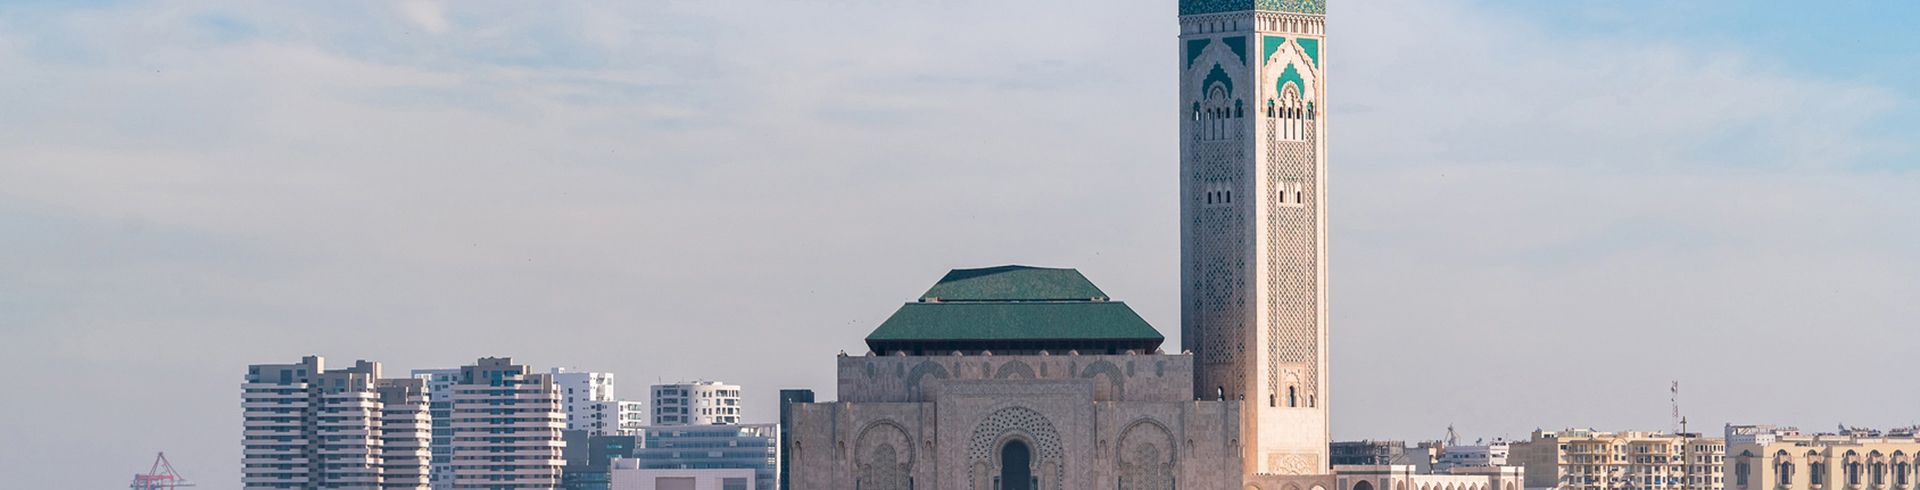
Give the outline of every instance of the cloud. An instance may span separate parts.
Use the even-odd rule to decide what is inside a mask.
[[[449,31],[451,27],[445,3],[437,0],[407,0],[394,3],[394,7],[403,18],[412,25],[433,34],[443,34]]]

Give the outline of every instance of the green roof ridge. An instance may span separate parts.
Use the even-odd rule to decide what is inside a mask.
[[[1112,300],[1076,269],[1011,265],[995,267],[951,270],[916,302],[906,303],[867,336],[868,344],[908,342],[1135,342],[1156,347],[1165,337],[1125,303]]]
[[[1068,268],[1049,268],[1015,265],[952,270],[919,298],[924,302],[987,301],[1105,301],[1109,297],[1077,270]]]

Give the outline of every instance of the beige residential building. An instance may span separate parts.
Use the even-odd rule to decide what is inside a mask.
[[[1895,436],[1863,435],[1782,435],[1765,440],[1746,442],[1730,447],[1727,465],[1729,475],[1728,490],[1896,490],[1913,489],[1920,477],[1916,472],[1915,456],[1920,454],[1920,440],[1916,440],[1911,431]]]
[[[535,373],[527,366],[513,364],[510,358],[482,358],[474,365],[464,366],[451,389],[450,424],[452,445],[450,467],[453,489],[551,489],[559,487],[565,462],[562,451],[565,445],[562,435],[567,423],[558,386],[550,374]]]
[[[382,380],[379,363],[358,360],[353,367],[327,371],[323,357],[307,356],[298,363],[251,365],[243,385],[243,487],[250,489],[395,489],[418,490],[424,487],[424,475],[427,470],[424,447],[428,435],[425,390],[407,380]],[[387,444],[396,446],[389,454]]]
[[[1721,469],[1726,449],[1725,439],[1694,434],[1669,434],[1657,432],[1601,432],[1588,429],[1570,430],[1556,432],[1535,431],[1529,441],[1513,443],[1509,461],[1526,469],[1527,488],[1556,488],[1574,490],[1654,489],[1659,490],[1720,490],[1725,487]]]

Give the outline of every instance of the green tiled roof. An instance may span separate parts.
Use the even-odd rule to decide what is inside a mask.
[[[976,269],[956,269],[949,272],[919,299],[923,301],[1025,301],[1048,300],[1106,300],[1107,296],[1076,270],[1011,265]]]
[[[952,270],[916,302],[905,304],[865,338],[877,352],[893,350],[907,344],[951,346],[975,343],[982,345],[1031,345],[1049,349],[1064,345],[1125,345],[1156,346],[1165,338],[1123,302],[1109,301],[1107,295],[1076,270],[1014,266]]]
[[[1164,340],[1163,336],[1123,302],[1079,301],[1075,302],[969,303],[908,303],[898,310],[867,337],[868,341],[995,341],[1020,340]]]

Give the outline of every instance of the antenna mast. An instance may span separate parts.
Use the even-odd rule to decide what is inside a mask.
[[[1672,382],[1670,390],[1670,399],[1672,411],[1671,416],[1672,425],[1677,434],[1685,433],[1686,429],[1686,420],[1682,415],[1679,401],[1680,391],[1680,384],[1677,380]]]

